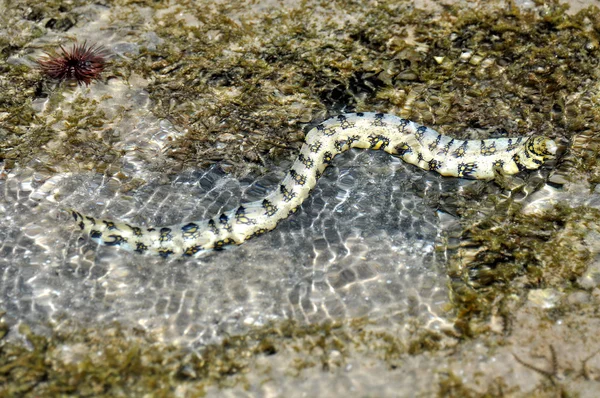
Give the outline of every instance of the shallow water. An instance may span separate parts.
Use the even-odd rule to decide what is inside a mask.
[[[175,343],[185,348],[201,346],[273,321],[295,320],[302,324],[317,324],[329,320],[351,323],[359,318],[374,332],[383,331],[404,344],[422,332],[452,329],[456,313],[452,311],[446,266],[448,258],[447,238],[458,227],[452,204],[468,187],[487,189],[492,183],[446,178],[407,165],[385,153],[353,150],[338,157],[298,213],[284,221],[273,231],[235,247],[194,260],[148,257],[97,245],[82,235],[70,216],[59,209],[68,206],[93,216],[119,219],[142,225],[161,225],[208,218],[244,203],[261,198],[278,184],[291,162],[237,180],[217,167],[182,169],[169,155],[172,141],[185,133],[185,127],[154,116],[146,86],[150,83],[134,73],[126,80],[118,76],[89,86],[69,89],[54,103],[42,95],[33,102],[39,117],[49,117],[58,108],[68,116],[78,97],[98,101],[97,109],[106,113],[107,127],[100,132],[121,156],[109,165],[108,178],[92,164],[56,165],[45,150],[31,163],[0,174],[0,305],[10,326],[25,322],[38,332],[70,327],[75,323],[95,328],[117,321],[124,326],[140,328],[166,343]],[[215,396],[273,395],[342,395],[346,392],[384,396],[435,394],[444,377],[456,377],[480,392],[497,385],[497,391],[530,391],[547,382],[546,376],[518,366],[514,354],[538,359],[527,351],[535,337],[540,344],[554,344],[560,353],[560,339],[552,341],[557,332],[542,322],[554,322],[555,315],[528,313],[530,303],[518,306],[522,318],[531,323],[505,325],[497,314],[490,317],[489,332],[470,341],[450,339],[428,353],[404,355],[393,366],[379,355],[365,356],[360,350],[344,353],[340,364],[325,372],[318,364],[291,375],[295,358],[314,355],[299,349],[294,358],[283,353],[267,358],[267,366],[254,368],[247,376],[248,384],[225,392],[215,385],[208,391]],[[139,7],[139,19],[127,26],[114,27],[112,17],[120,13],[118,7],[82,6],[79,23],[65,34],[51,31],[28,44],[35,59],[37,46],[71,37],[103,44],[115,58],[132,60],[142,47],[155,49],[164,41],[153,31],[155,15],[172,11]],[[529,185],[510,198],[522,203],[525,214],[551,209],[560,201],[599,208],[600,190],[574,184],[568,192],[558,184],[544,185],[548,171],[527,173]],[[588,341],[577,336],[564,351],[570,353]],[[57,139],[48,146],[60,146],[65,127],[56,122]],[[588,287],[598,289],[597,266],[589,274]],[[32,66],[31,58],[14,56],[8,63]],[[173,15],[191,25],[201,22],[183,12]],[[538,295],[547,306],[546,296],[563,297],[553,290],[542,290]],[[410,105],[418,91],[410,92],[403,111],[413,115]],[[579,363],[564,374],[580,375]],[[577,328],[563,325],[571,333],[583,324],[578,317]],[[482,213],[498,211],[488,204]],[[338,19],[353,18],[340,11]],[[527,9],[531,2],[516,2]],[[296,115],[294,122],[308,120]],[[588,246],[599,246],[594,239]],[[517,300],[514,294],[505,301]]]
[[[281,223],[274,231],[241,245],[197,259],[165,259],[138,255],[110,247],[100,247],[81,235],[61,207],[73,207],[90,215],[121,219],[140,224],[164,224],[207,218],[244,202],[258,199],[274,188],[285,173],[285,167],[255,179],[250,177],[239,181],[227,176],[217,166],[205,171],[184,172],[167,181],[158,173],[142,187],[123,194],[118,181],[93,173],[61,175],[45,180],[37,174],[13,173],[0,183],[3,192],[2,206],[7,215],[0,222],[3,233],[1,266],[2,272],[1,293],[6,305],[8,319],[40,325],[65,318],[76,319],[92,324],[113,321],[140,327],[167,341],[208,343],[226,333],[242,332],[245,327],[261,325],[272,320],[292,319],[312,323],[331,319],[341,321],[364,317],[377,323],[397,325],[416,324],[435,329],[448,325],[449,320],[443,309],[449,303],[444,268],[433,250],[441,232],[438,213],[420,197],[424,192],[431,197],[464,181],[443,178],[417,169],[383,153],[368,151],[350,151],[338,157],[334,167],[329,168],[300,212]]]

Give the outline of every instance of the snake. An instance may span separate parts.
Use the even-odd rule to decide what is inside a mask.
[[[342,114],[326,120],[312,128],[308,133],[295,161],[278,186],[261,200],[241,204],[237,207],[207,220],[191,221],[176,225],[157,227],[141,227],[122,222],[93,218],[72,209],[67,209],[83,232],[101,245],[114,246],[141,254],[156,254],[165,258],[173,256],[194,257],[210,251],[220,250],[229,245],[240,244],[273,229],[282,221],[294,214],[309,195],[326,168],[331,165],[335,156],[351,148],[382,150],[422,169],[437,172],[443,176],[473,179],[492,180],[501,175],[511,175],[527,170],[539,169],[545,161],[554,157],[558,147],[552,139],[537,135],[508,138],[503,137],[479,140],[462,140],[443,135],[432,129],[392,114],[359,112]]]

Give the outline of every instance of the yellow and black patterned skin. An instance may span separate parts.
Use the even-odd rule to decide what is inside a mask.
[[[158,254],[164,257],[179,256],[197,256],[209,250],[219,250],[228,245],[239,244],[274,228],[282,220],[292,214],[307,197],[326,167],[331,163],[336,155],[351,148],[381,149],[423,169],[434,171],[444,176],[478,179],[493,179],[498,173],[509,175],[528,169],[538,169],[546,159],[554,157],[557,147],[553,140],[538,136],[464,141],[442,135],[431,129],[392,115],[380,113],[354,113],[341,115],[324,121],[310,131],[297,159],[278,188],[261,200],[245,204],[208,220],[187,222],[183,224],[165,227],[147,228],[132,226],[126,223],[95,219],[73,210],[69,210],[80,228],[100,244],[120,247],[133,252]]]

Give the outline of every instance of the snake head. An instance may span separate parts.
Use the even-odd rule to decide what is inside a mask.
[[[543,161],[543,160],[554,157],[556,153],[557,149],[556,143],[552,140],[546,137],[540,136],[532,136],[526,141],[525,148],[528,154],[532,157],[537,158]]]
[[[554,157],[557,151],[557,146],[555,142],[547,137],[539,136],[530,136],[513,156],[512,158],[515,167],[507,174],[512,174],[527,169],[538,169],[545,161]]]

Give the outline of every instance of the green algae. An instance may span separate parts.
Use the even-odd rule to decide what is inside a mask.
[[[200,23],[188,25],[172,11],[158,19],[157,34],[166,41],[155,50],[144,49],[132,65],[153,84],[148,87],[155,104],[154,113],[172,120],[189,131],[177,141],[178,150],[171,155],[185,164],[205,167],[215,162],[231,165],[228,170],[238,173],[250,164],[261,165],[284,158],[290,159],[302,141],[301,128],[306,122],[343,110],[383,110],[397,113],[427,124],[443,125],[442,130],[466,138],[464,128],[490,126],[505,128],[516,134],[525,134],[532,130],[548,132],[550,136],[568,138],[597,117],[593,109],[583,114],[566,97],[597,76],[598,37],[593,28],[595,12],[591,9],[569,17],[556,2],[541,15],[520,11],[515,7],[485,12],[452,6],[440,17],[412,8],[409,3],[379,2],[364,13],[360,3],[306,2],[300,7],[256,15],[244,4],[192,9],[182,6],[186,14],[195,17]],[[343,5],[344,12],[357,16],[357,21],[345,24],[341,32],[337,15]],[[219,142],[227,144],[224,151],[215,147]]]
[[[502,380],[497,380],[484,392],[477,391],[469,387],[456,375],[451,370],[447,372],[439,383],[439,390],[437,394],[438,397],[453,397],[476,398],[484,398],[501,397],[506,396],[506,394],[519,392],[510,389],[505,386]]]
[[[262,167],[294,156],[303,139],[302,128],[308,122],[344,110],[378,110],[396,113],[429,125],[441,125],[440,130],[464,138],[468,136],[465,128],[496,127],[521,135],[536,130],[566,140],[598,123],[596,107],[571,100],[572,95],[583,90],[597,75],[599,17],[592,8],[570,17],[556,1],[537,12],[525,12],[514,6],[501,9],[472,9],[449,5],[441,15],[413,8],[409,2],[378,2],[365,13],[361,3],[306,1],[296,8],[254,12],[250,3],[199,6],[185,1],[169,10],[163,3],[118,2],[123,9],[115,19],[143,23],[137,7],[146,6],[162,11],[155,18],[154,31],[164,42],[156,48],[144,47],[129,60],[115,60],[113,68],[123,77],[135,72],[152,82],[147,88],[153,100],[153,113],[169,119],[186,132],[174,144],[169,156],[184,165],[203,168],[219,161],[228,171],[243,175],[249,167]],[[24,19],[33,12],[33,22],[59,18],[78,19],[75,4],[65,8],[53,3],[43,6],[21,1],[11,17]],[[44,149],[43,141],[52,133],[51,124],[40,122],[42,141],[27,152],[20,145],[29,139],[15,137],[3,149],[7,157],[22,165]],[[104,142],[96,140],[90,167],[104,171],[104,158],[116,156]],[[84,143],[96,135],[91,134],[82,141],[64,140],[65,152],[90,155]],[[18,104],[29,104],[38,91],[17,89],[22,92]],[[4,47],[6,56],[19,53],[26,44]],[[64,165],[65,158],[53,152],[48,162]],[[581,172],[599,168],[592,161],[580,164]],[[342,10],[357,20],[341,22],[338,17]],[[24,111],[7,105],[6,111],[14,115]]]
[[[25,345],[0,340],[0,395],[21,396],[50,396],[75,394],[79,396],[130,396],[150,393],[154,396],[170,396],[175,391],[185,391],[186,396],[202,396],[208,386],[230,387],[247,383],[246,374],[266,366],[258,361],[261,357],[283,356],[292,358],[287,373],[295,377],[305,369],[316,367],[325,371],[331,371],[344,365],[348,356],[356,350],[367,356],[387,361],[392,369],[407,349],[391,334],[368,332],[368,322],[357,320],[344,325],[335,322],[306,326],[287,321],[253,329],[243,335],[226,337],[221,343],[206,346],[198,350],[188,350],[158,342],[143,332],[123,330],[116,324],[100,330],[96,328],[66,328],[54,331],[50,337],[34,334],[23,324],[18,331],[25,341]]]
[[[16,162],[20,162],[33,154],[39,146],[44,144],[50,140],[47,129],[42,127],[31,106],[31,101],[35,94],[37,84],[35,79],[28,75],[27,68],[9,66],[0,62],[0,116],[1,121],[0,128],[0,161],[4,161],[5,167],[12,168]]]
[[[57,121],[67,118],[59,110],[64,100],[62,93],[69,90],[69,84],[63,84],[55,88],[49,86],[37,69],[7,61],[12,57],[27,57],[33,40],[50,32],[66,31],[76,24],[78,20],[77,7],[86,5],[87,1],[75,1],[66,3],[62,1],[37,2],[33,1],[6,1],[6,8],[0,18],[0,81],[0,160],[6,169],[11,169],[16,166],[32,165],[32,160],[38,160],[36,168],[46,170],[68,169],[74,167],[72,156],[93,161],[94,170],[101,170],[108,158],[114,156],[104,139],[96,133],[106,120],[105,115],[98,113],[93,118],[90,114],[95,112],[95,103],[88,101],[85,105],[82,100],[74,104],[69,131],[63,142],[48,148],[47,144],[58,139],[59,132],[54,125]],[[48,97],[50,113],[45,115],[36,112],[33,105],[34,99]],[[78,133],[82,133],[78,139],[74,139],[73,124],[77,120]]]
[[[451,279],[452,298],[458,310],[459,318],[456,325],[465,335],[473,336],[488,330],[487,320],[492,310],[499,311],[504,317],[510,317],[510,309],[505,307],[507,298],[517,296],[530,289],[556,288],[560,291],[576,291],[580,289],[577,278],[581,276],[594,258],[595,250],[585,242],[587,235],[600,229],[600,211],[585,206],[572,208],[558,204],[552,209],[536,215],[525,215],[517,211],[495,213],[478,219],[476,223],[465,227],[462,233],[460,247],[449,263],[448,274]],[[474,218],[466,216],[463,223],[473,222]],[[559,306],[553,310],[559,314],[563,309]]]

